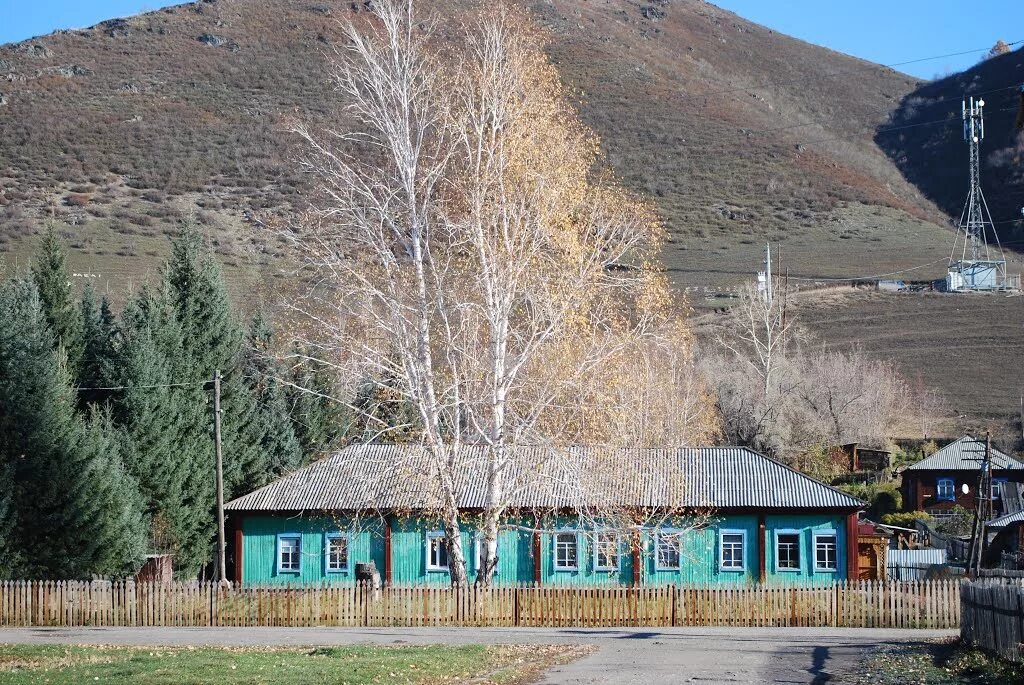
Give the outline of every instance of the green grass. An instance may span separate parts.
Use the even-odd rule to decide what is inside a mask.
[[[212,683],[223,685],[261,684],[288,685],[399,683],[455,683],[460,682],[491,683],[520,681],[555,663],[563,663],[585,652],[577,648],[496,646],[444,646],[276,648],[209,648],[41,646],[0,646],[0,685],[101,683],[151,685],[182,685]]]
[[[1011,663],[989,655],[979,650],[970,648],[957,640],[919,644],[892,645],[884,647],[870,656],[861,667],[859,676],[853,682],[862,685],[1007,685],[1024,683],[1024,665]]]

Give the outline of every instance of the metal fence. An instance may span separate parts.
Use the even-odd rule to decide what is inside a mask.
[[[859,581],[816,587],[745,586],[741,587],[699,586],[616,587],[608,588],[524,586],[488,588],[333,586],[274,587],[220,586],[214,583],[72,582],[0,582],[0,626],[171,626],[194,627],[223,626],[520,626],[559,627],[692,626],[812,626],[926,628],[956,628],[960,622],[959,580],[922,582]]]

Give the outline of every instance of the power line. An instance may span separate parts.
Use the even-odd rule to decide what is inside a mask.
[[[207,385],[210,381],[194,381],[191,382],[143,385],[123,386],[92,387],[84,386],[78,386],[73,389],[77,391],[84,391],[88,390],[95,391],[115,391],[135,389],[148,389],[178,387],[190,387],[203,386]]]

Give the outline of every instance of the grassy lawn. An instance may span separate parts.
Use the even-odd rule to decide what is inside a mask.
[[[545,646],[443,646],[279,648],[163,648],[0,645],[0,685],[44,684],[67,685],[97,682],[102,683],[150,685],[181,685],[215,683],[222,685],[262,684],[285,685],[400,683],[520,683],[532,681],[548,667],[575,659],[589,651],[585,648]]]
[[[957,640],[913,644],[889,645],[871,655],[862,666],[859,676],[851,682],[859,685],[1010,685],[1024,683],[1024,665],[1010,663],[964,645]]]

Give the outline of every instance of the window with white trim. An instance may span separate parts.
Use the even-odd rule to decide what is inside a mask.
[[[658,531],[655,536],[655,564],[656,570],[676,570],[680,568],[681,548],[681,537],[679,533],[674,531]]]
[[[555,533],[554,538],[554,568],[556,571],[567,570],[578,570],[578,537],[576,532],[563,531]]]
[[[1008,478],[993,478],[992,485],[992,495],[994,499],[1002,500],[1004,489],[1004,484],[1008,483]]]
[[[350,567],[349,546],[350,540],[348,535],[341,533],[329,533],[325,535],[325,563],[327,573],[339,573],[348,572]]]
[[[833,571],[837,570],[838,551],[837,538],[835,531],[829,531],[822,533],[816,533],[814,537],[815,541],[815,570],[820,571]]]
[[[788,530],[776,532],[776,568],[780,571],[800,571],[800,535],[799,531]]]
[[[720,557],[720,569],[727,571],[745,571],[745,561],[744,557],[746,532],[742,530],[721,530],[719,535]]]
[[[594,538],[594,567],[596,571],[614,571],[619,569],[620,551],[619,537],[616,533],[607,531],[600,531],[595,533]]]
[[[434,571],[441,572],[449,570],[449,565],[447,548],[444,533],[440,531],[435,531],[426,533],[426,565],[427,571]]]
[[[301,535],[284,534],[277,537],[277,569],[278,573],[299,573],[301,570]]]
[[[939,478],[937,481],[937,499],[941,501],[955,501],[956,497],[955,486],[955,481],[951,478]]]

